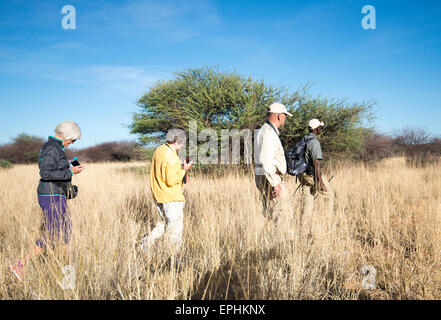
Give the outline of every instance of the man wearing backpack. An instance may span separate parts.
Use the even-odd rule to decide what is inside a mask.
[[[279,103],[273,103],[268,110],[268,119],[259,130],[256,136],[255,143],[255,154],[256,158],[255,165],[255,178],[256,186],[260,192],[262,197],[264,215],[276,221],[282,216],[284,216],[289,212],[290,206],[290,198],[286,187],[283,182],[282,175],[286,173],[286,161],[283,147],[279,138],[279,128],[284,125],[287,116],[292,116],[283,104]]]
[[[333,210],[334,200],[334,193],[326,176],[321,173],[320,166],[320,161],[323,159],[321,146],[317,136],[321,131],[324,125],[325,124],[317,119],[311,119],[308,124],[309,133],[305,138],[306,143],[305,156],[306,163],[308,164],[308,169],[304,172],[298,175],[302,189],[302,201],[303,205],[302,216],[302,231],[311,233],[312,223],[312,219],[314,204],[314,199],[319,195],[328,199],[329,199],[329,209],[331,214]]]

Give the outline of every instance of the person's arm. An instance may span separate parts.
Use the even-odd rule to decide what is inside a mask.
[[[318,180],[320,188],[321,191],[326,192],[327,190],[325,184],[323,183],[322,176],[320,170],[320,161],[316,159],[315,161],[314,159],[314,175]]]
[[[166,161],[165,164],[165,182],[168,187],[171,187],[177,184],[181,184],[185,174],[186,170],[181,168],[181,165],[179,161],[174,162],[170,162]]]
[[[276,174],[277,170],[276,166],[274,163],[275,144],[270,135],[268,133],[262,137],[262,143],[260,160],[262,165],[265,176],[268,181],[272,187],[278,186],[281,182],[281,178]]]
[[[274,157],[276,145],[272,138],[269,134],[264,135],[262,140],[261,157],[260,157],[265,176],[268,181],[273,188],[273,197],[278,197],[281,192],[281,180],[280,176],[276,174],[277,168],[274,162]]]
[[[317,141],[312,141],[310,147],[310,158],[312,159],[314,168],[314,177],[315,183],[318,183],[319,189],[321,191],[326,192],[327,190],[323,182],[320,167],[320,162],[323,158],[321,146],[319,142]]]
[[[77,174],[82,172],[85,168],[84,165],[79,165],[81,166],[76,166],[71,168],[73,174]]]
[[[58,151],[52,147],[48,147],[40,156],[39,166],[40,170],[40,175],[42,180],[47,180],[58,181],[69,180],[72,176],[72,172],[69,165],[68,167],[62,169],[58,169],[59,157]]]

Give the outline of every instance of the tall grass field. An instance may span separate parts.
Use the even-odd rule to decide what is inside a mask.
[[[317,198],[313,219],[313,237],[303,237],[301,231],[301,190],[297,191],[292,200],[292,214],[276,226],[261,215],[261,203],[252,174],[230,173],[223,176],[193,175],[185,186],[186,200],[183,251],[172,257],[165,243],[159,242],[148,257],[140,253],[137,245],[159,219],[152,197],[148,180],[149,166],[145,163],[106,163],[88,164],[84,172],[75,177],[73,182],[80,188],[78,198],[68,201],[73,223],[73,238],[67,250],[60,248],[48,251],[26,265],[24,282],[18,281],[8,267],[29,250],[38,237],[43,215],[37,201],[38,169],[36,165],[17,165],[9,169],[0,169],[0,299],[441,299],[441,169],[437,163],[421,168],[407,166],[404,158],[391,158],[372,166],[360,164],[328,166],[326,174],[333,177],[331,184],[335,192],[335,207],[332,213],[326,210],[326,200]],[[296,178],[285,176],[290,195],[297,189]],[[65,288],[67,276],[72,286]],[[65,266],[72,266],[67,272]]]

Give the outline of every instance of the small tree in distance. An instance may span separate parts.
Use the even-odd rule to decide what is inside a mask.
[[[428,133],[426,129],[418,127],[416,128],[406,127],[400,130],[395,130],[394,135],[394,139],[396,144],[401,145],[415,145],[426,144],[431,142],[432,137],[430,133]]]
[[[441,144],[439,138],[434,137],[423,128],[416,127],[416,128],[407,127],[400,130],[396,130],[394,134],[394,141],[400,151],[405,153],[406,159],[406,163],[411,166],[416,167],[424,167],[427,165],[440,162],[441,153]]]

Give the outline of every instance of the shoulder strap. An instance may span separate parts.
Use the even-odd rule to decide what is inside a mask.
[[[279,134],[278,134],[276,129],[272,123],[268,120],[267,119],[265,123],[267,123],[275,132],[279,137]]]
[[[305,143],[306,143],[314,139],[314,137],[309,137],[308,139],[308,136],[305,136],[304,139]]]
[[[174,153],[176,151],[167,143],[165,143],[166,146],[170,148]]]

